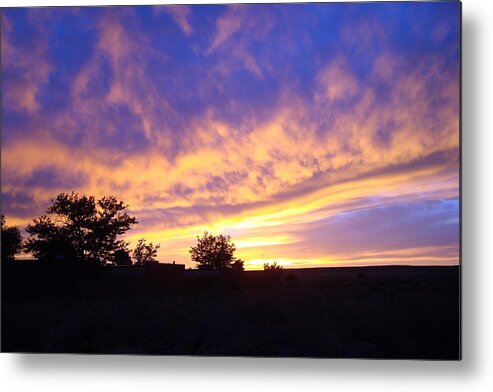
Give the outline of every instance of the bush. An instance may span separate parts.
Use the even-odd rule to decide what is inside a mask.
[[[283,270],[283,267],[276,262],[278,261],[273,261],[272,264],[266,263],[264,263],[264,271],[278,271]]]

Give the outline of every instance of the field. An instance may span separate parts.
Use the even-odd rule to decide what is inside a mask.
[[[270,285],[243,284],[227,289],[205,289],[185,284],[183,289],[166,292],[124,295],[75,295],[12,295],[2,290],[2,352],[126,353],[132,354],[254,356],[437,359],[460,359],[460,267],[360,267],[295,270],[286,270],[278,283]],[[244,281],[259,279],[261,274],[244,272]]]

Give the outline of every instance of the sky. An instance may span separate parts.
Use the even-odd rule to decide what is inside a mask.
[[[98,198],[110,194],[125,202],[139,223],[125,237],[133,246],[140,237],[161,245],[158,255],[161,262],[174,261],[193,267],[188,250],[204,231],[230,235],[247,269],[261,268],[263,263],[275,260],[286,268],[328,266],[406,264],[419,265],[451,265],[459,263],[459,148],[460,6],[459,2],[411,3],[354,3],[108,7],[23,8],[1,9],[1,207],[9,225],[23,227],[45,212],[56,194],[73,191]]]

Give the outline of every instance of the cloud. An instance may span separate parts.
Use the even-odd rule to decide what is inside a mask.
[[[12,31],[15,27],[6,14],[2,12],[2,35],[1,39],[2,47],[2,106],[7,110],[25,111],[32,116],[39,108],[38,96],[41,85],[47,83],[51,72],[52,68],[46,58],[47,45],[43,38],[43,29],[38,27],[38,34],[30,38],[25,48],[19,48],[11,42],[11,37]],[[27,49],[31,55],[24,56]]]
[[[358,84],[356,78],[351,73],[346,70],[347,65],[340,58],[332,63],[322,71],[320,72],[319,77],[320,84],[324,87],[323,90],[325,94],[320,99],[326,98],[331,102],[343,99],[349,99],[354,97],[358,91]]]
[[[242,11],[246,8],[237,5],[229,6],[227,12],[222,16],[217,19],[216,24],[216,33],[208,50],[209,53],[213,51],[220,46],[227,40],[236,32],[240,30],[241,26],[244,21],[245,13]]]
[[[181,6],[165,6],[165,10],[172,18],[182,31],[187,35],[190,35],[194,32],[189,22],[191,12],[191,8],[188,6],[179,5]],[[162,7],[157,7],[160,9]]]
[[[259,12],[252,12],[252,9],[243,5],[230,5],[224,13],[216,19],[216,30],[206,53],[207,55],[216,54],[222,55],[226,60],[221,62],[218,67],[223,72],[233,72],[239,63],[245,70],[258,79],[263,79],[265,69],[269,65],[259,63],[259,57],[254,54],[270,36],[274,25],[272,12],[268,8],[264,8]]]
[[[11,199],[5,206],[8,219],[23,224],[45,210],[55,193],[75,191],[100,196],[112,194],[128,203],[140,223],[128,239],[146,238],[163,244],[159,255],[189,262],[186,249],[204,229],[232,234],[240,246],[240,255],[249,261],[260,260],[263,251],[292,264],[384,262],[400,257],[404,260],[451,262],[454,252],[453,224],[448,225],[449,241],[423,244],[410,237],[394,249],[385,239],[387,227],[376,224],[375,243],[362,249],[351,248],[351,241],[361,240],[369,221],[390,222],[405,216],[411,218],[423,208],[458,198],[459,69],[453,19],[437,3],[436,22],[429,27],[430,35],[443,23],[450,28],[431,45],[424,36],[401,43],[407,27],[381,22],[387,6],[380,5],[364,17],[342,6],[319,5],[315,14],[308,5],[204,7],[161,7],[171,18],[138,12],[139,8],[80,9],[70,15],[71,21],[90,19],[91,23],[63,23],[68,16],[62,8],[50,11],[54,21],[45,24],[46,33],[38,43],[35,32],[39,25],[23,17],[23,10],[3,12],[2,47],[2,96],[12,97],[2,103],[2,191]],[[68,67],[68,60],[52,49],[66,45],[75,36],[86,44],[79,65]],[[322,241],[320,247],[312,241],[321,224],[346,235],[345,247]],[[422,225],[441,232],[442,228],[433,224],[458,215],[452,208],[441,215],[431,212],[414,226],[402,221],[403,229]],[[349,32],[376,35],[361,42],[350,37]],[[353,214],[345,227],[338,219]],[[43,20],[44,9],[31,10]],[[61,107],[49,99],[57,94]],[[34,51],[20,43],[32,42]],[[447,249],[446,257],[438,258],[442,249]]]

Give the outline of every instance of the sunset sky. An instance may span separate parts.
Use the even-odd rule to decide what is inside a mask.
[[[139,223],[126,237],[133,244],[141,237],[161,245],[158,258],[163,262],[175,261],[192,266],[188,250],[204,230],[231,235],[247,269],[261,267],[264,261],[276,260],[288,268],[339,265],[420,264],[457,264],[459,260],[459,2],[428,3],[351,3],[211,6],[164,6],[142,7],[2,9],[1,42],[1,127],[1,178],[2,210],[9,224],[24,228],[33,218],[43,214],[56,194],[73,191],[98,197],[111,194],[126,202]]]

